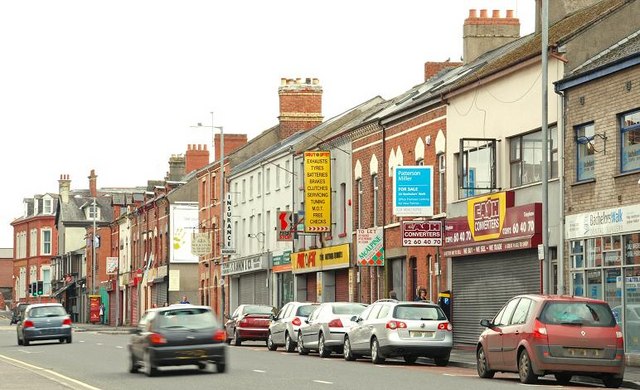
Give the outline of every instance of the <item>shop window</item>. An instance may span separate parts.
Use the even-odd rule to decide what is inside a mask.
[[[571,250],[572,268],[576,269],[584,267],[584,257],[583,242],[579,240],[577,241],[571,241]]]
[[[576,139],[577,165],[577,181],[582,181],[594,179],[595,163],[595,154],[594,141],[595,127],[593,123],[582,125],[575,128]]]
[[[624,265],[640,265],[640,233],[635,233],[624,236],[625,243],[624,244]]]
[[[586,296],[593,299],[603,299],[602,288],[602,270],[587,270],[586,273],[587,284],[586,287]]]
[[[587,267],[598,267],[602,265],[602,255],[601,238],[594,238],[586,240],[586,246],[587,250],[586,253]]]
[[[607,236],[603,238],[603,249],[604,266],[617,266],[621,265],[622,261],[622,255],[621,251],[622,247],[622,243],[621,236],[617,235],[613,236]]]
[[[634,171],[640,169],[640,111],[635,111],[621,116],[620,128],[622,140],[621,143],[621,172],[627,172]]]

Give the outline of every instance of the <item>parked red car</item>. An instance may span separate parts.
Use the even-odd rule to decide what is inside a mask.
[[[606,387],[620,387],[623,381],[625,365],[623,335],[606,301],[578,297],[545,295],[520,295],[511,299],[492,320],[483,320],[479,323],[486,328],[480,336],[476,351],[478,376],[491,379],[497,371],[506,372],[518,372],[521,383],[534,383],[539,376],[553,374],[559,383],[568,384],[574,375],[588,376],[600,378]]]
[[[237,346],[241,345],[242,341],[255,340],[264,340],[266,344],[268,337],[269,327],[271,320],[277,311],[275,307],[264,305],[244,304],[237,307],[231,316],[227,316],[227,320],[225,324],[227,335],[227,342]]]

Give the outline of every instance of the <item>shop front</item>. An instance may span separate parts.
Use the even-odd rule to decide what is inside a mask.
[[[259,255],[250,256],[222,263],[221,276],[229,276],[230,302],[229,313],[233,312],[240,304],[258,304],[271,305],[269,290],[268,272],[269,268],[268,253],[264,253]]]
[[[541,226],[541,203],[535,203],[518,206],[513,206],[513,192],[502,192],[468,200],[468,213],[467,217],[451,218],[445,221],[445,233],[444,256],[450,261],[452,286],[451,297],[451,319],[454,329],[454,342],[458,344],[475,344],[483,329],[480,325],[480,320],[493,318],[506,301],[518,294],[541,293],[541,262],[538,258],[537,247],[542,243]]]
[[[285,304],[294,300],[294,278],[291,266],[291,251],[283,251],[272,256],[272,270],[274,275],[277,294],[276,295],[276,307],[280,308],[285,305]]]
[[[588,297],[607,301],[611,307],[618,322],[623,330],[626,353],[636,356],[640,355],[640,205],[628,206],[598,210],[586,213],[567,215],[565,219],[565,236],[569,249],[569,288],[572,295]]]
[[[349,288],[350,244],[342,244],[334,246],[291,253],[291,267],[296,279],[296,301],[302,301],[328,302],[345,301],[350,300]]]

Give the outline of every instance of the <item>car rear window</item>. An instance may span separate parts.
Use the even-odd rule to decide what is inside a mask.
[[[273,308],[269,306],[249,305],[244,308],[244,314],[274,314],[274,310]]]
[[[38,307],[32,308],[29,312],[29,317],[34,318],[55,317],[60,316],[64,316],[67,314],[64,308],[60,306],[52,306],[48,307]]]
[[[299,316],[307,317],[316,309],[318,305],[304,305],[297,308],[296,315]]]
[[[367,306],[360,304],[343,304],[341,305],[333,305],[332,310],[333,314],[340,315],[356,315],[361,313]]]
[[[544,307],[540,315],[540,319],[544,324],[559,325],[576,325],[600,327],[608,327],[615,326],[616,322],[611,310],[607,304],[588,302],[565,302],[560,301],[556,302],[548,302]]]
[[[437,306],[411,305],[399,305],[394,308],[393,317],[397,319],[410,320],[447,320],[447,318],[443,311]]]
[[[179,309],[162,311],[157,313],[156,320],[158,327],[166,329],[174,328],[203,329],[217,327],[217,323],[213,314],[211,311],[204,308],[192,308],[188,309]]]

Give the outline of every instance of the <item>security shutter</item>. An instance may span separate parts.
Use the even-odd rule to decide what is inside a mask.
[[[452,320],[454,331],[454,344],[476,344],[483,329],[479,324],[480,320],[493,318],[504,304],[515,295],[530,293],[540,293],[541,283],[541,275],[540,262],[537,258],[537,252],[530,250],[452,258]]]
[[[254,299],[254,303],[268,305],[269,303],[269,294],[267,286],[267,271],[263,272],[259,272],[254,274],[254,288],[255,294]]]
[[[238,304],[252,304],[256,302],[254,302],[255,290],[255,274],[251,273],[251,274],[242,275],[238,280],[239,285],[238,290],[240,299]]]
[[[159,306],[163,306],[165,302],[168,302],[167,291],[167,284],[168,283],[164,282],[156,285],[156,293],[157,305]]]
[[[341,269],[335,271],[335,301],[349,301],[349,269]]]

